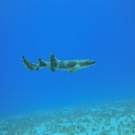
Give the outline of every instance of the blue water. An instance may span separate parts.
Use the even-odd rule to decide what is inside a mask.
[[[0,72],[0,115],[6,115],[15,114],[51,108],[63,107],[73,105],[86,103],[96,101],[100,101],[121,98],[135,97],[135,7],[135,2],[126,0],[112,1],[85,0],[85,1],[72,0],[62,1],[64,0],[40,1],[15,0],[11,1],[7,0],[1,0],[0,4]],[[88,68],[79,70],[74,73],[71,73],[67,71],[57,71],[54,73],[49,70],[51,69],[42,69],[38,71],[30,71],[25,68],[22,62],[22,54],[31,62],[37,63],[37,58],[40,57],[45,61],[49,61],[49,56],[52,52],[57,58],[62,60],[83,59],[88,59],[95,60],[96,64]]]

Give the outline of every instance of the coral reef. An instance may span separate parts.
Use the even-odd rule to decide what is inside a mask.
[[[75,107],[63,108],[55,110],[42,111],[34,113],[25,114],[19,115],[3,118],[0,121],[0,135],[54,135],[115,135],[135,135],[135,100],[131,99],[129,100],[122,100],[110,102],[93,104]]]

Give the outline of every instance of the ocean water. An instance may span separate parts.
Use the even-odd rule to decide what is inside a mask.
[[[0,3],[0,74],[0,135],[32,135],[36,134],[51,135],[63,135],[78,134],[87,135],[91,134],[96,135],[104,134],[111,135],[129,135],[127,134],[135,135],[135,112],[134,108],[135,98],[135,12],[135,2],[123,0],[115,1],[107,1],[89,0],[82,1],[72,0],[64,1],[60,0],[42,1],[25,1],[15,0],[11,1],[7,0],[2,0]],[[45,61],[49,62],[50,54],[54,54],[59,60],[69,60],[88,59],[93,60],[97,63],[89,68],[80,69],[73,73],[68,72],[70,71],[59,70],[55,72],[51,72],[50,68],[44,68],[38,71],[30,71],[23,64],[22,58],[23,54],[30,62],[38,64],[38,58],[41,57]],[[94,121],[99,121],[96,129],[89,128]],[[109,120],[111,124],[106,124]],[[121,130],[125,128],[125,132]],[[57,118],[54,123],[54,118]],[[32,125],[31,123],[38,123]],[[106,117],[107,114],[110,118]]]

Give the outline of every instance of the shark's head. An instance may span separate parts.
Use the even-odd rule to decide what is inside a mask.
[[[84,68],[94,65],[96,62],[92,60],[80,60],[79,63],[80,68]]]

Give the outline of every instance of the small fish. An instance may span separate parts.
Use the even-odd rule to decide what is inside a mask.
[[[25,65],[27,69],[32,70],[37,70],[37,71],[41,69],[42,68],[50,68],[51,71],[54,72],[58,70],[66,70],[72,72],[70,73],[74,73],[76,70],[89,67],[95,64],[96,62],[92,60],[60,60],[56,58],[54,54],[51,54],[50,57],[50,62],[47,62],[43,60],[40,58],[38,58],[38,64],[33,63],[27,60],[24,56],[22,57],[24,65]]]

